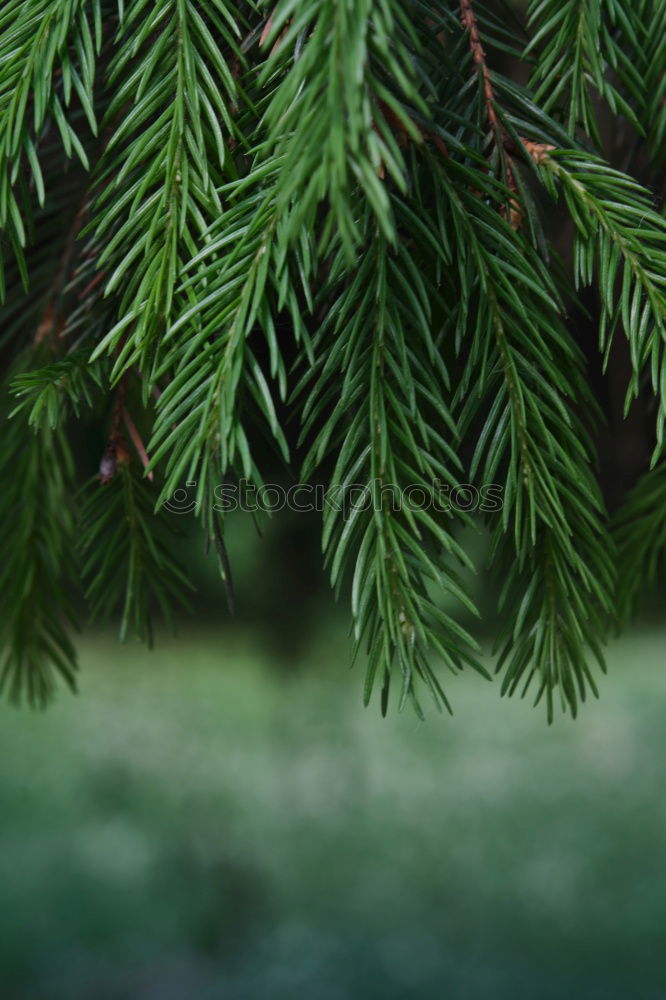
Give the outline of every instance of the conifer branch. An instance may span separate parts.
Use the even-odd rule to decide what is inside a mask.
[[[463,196],[443,170],[435,174],[444,184],[458,232],[465,231],[479,274],[469,285],[467,275],[462,284],[463,299],[454,320],[473,330],[466,376],[459,387],[462,429],[469,432],[483,416],[470,471],[472,479],[480,467],[487,482],[501,469],[506,484],[502,523],[495,531],[491,562],[505,581],[500,602],[504,618],[497,669],[505,672],[501,691],[512,694],[522,683],[524,693],[536,678],[536,702],[545,695],[550,720],[555,696],[575,715],[579,700],[597,689],[586,661],[586,650],[591,650],[604,670],[602,650],[613,594],[613,571],[601,497],[590,470],[590,447],[585,430],[575,419],[569,401],[585,394],[578,353],[559,322],[558,294],[539,259],[507,225],[504,236],[487,244],[485,234],[493,231],[487,214],[493,210],[468,193]]]
[[[24,436],[22,422],[8,419],[3,406],[4,429],[1,468],[3,487],[0,496],[0,588],[3,598],[0,608],[0,690],[19,703],[24,697],[32,707],[44,707],[54,696],[58,679],[75,691],[77,664],[70,631],[77,624],[73,603],[77,567],[71,490],[74,471],[71,454],[63,431],[41,424]]]
[[[640,3],[623,5],[613,0],[607,3],[600,0],[531,0],[528,12],[528,23],[534,32],[526,49],[526,56],[540,50],[540,56],[536,61],[531,82],[535,92],[535,101],[547,112],[555,112],[561,108],[568,132],[573,136],[579,124],[600,148],[602,143],[595,103],[597,95],[607,102],[614,115],[623,115],[631,124],[640,129],[639,115],[646,102],[645,79],[638,68],[646,41]]]
[[[137,363],[150,378],[158,337],[169,329],[174,315],[174,299],[181,269],[200,247],[203,234],[222,207],[217,190],[229,166],[229,139],[236,134],[229,108],[238,101],[238,85],[230,66],[231,56],[239,58],[238,29],[224,0],[211,3],[203,17],[192,0],[161,0],[156,4],[130,10],[119,30],[109,77],[117,92],[107,111],[107,122],[117,122],[103,154],[98,173],[98,194],[92,231],[103,246],[96,265],[109,272],[105,285],[105,296],[121,289],[117,321],[97,346],[92,357],[118,348],[114,369],[116,375]]]
[[[216,556],[231,611],[234,599],[223,514],[216,506],[216,486],[238,476],[260,486],[266,439],[284,464],[294,447],[282,412],[295,415],[308,448],[302,475],[325,477],[344,503],[323,513],[323,556],[336,591],[349,590],[356,651],[365,652],[366,700],[377,685],[384,712],[392,690],[421,712],[423,689],[449,708],[438,667],[485,669],[467,622],[476,612],[466,574],[473,568],[457,532],[470,521],[441,499],[460,477],[502,487],[502,510],[485,511],[492,536],[490,564],[502,583],[498,662],[504,693],[532,691],[552,718],[557,701],[573,715],[596,684],[589,657],[603,667],[603,644],[612,618],[626,618],[638,604],[642,558],[656,578],[663,564],[663,452],[666,439],[666,228],[656,193],[666,150],[664,6],[644,0],[531,0],[526,39],[499,0],[348,0],[278,0],[261,11],[253,0],[135,0],[125,7],[97,0],[8,0],[0,15],[0,248],[2,382],[0,464],[9,486],[0,500],[0,629],[0,687],[39,704],[75,675],[70,596],[83,579],[88,610],[95,616],[119,615],[122,635],[151,639],[156,609],[166,617],[187,600],[188,579],[173,555],[175,521],[163,505],[184,482],[194,486],[199,529]],[[653,465],[608,526],[595,454],[605,391],[585,368],[598,346],[602,366],[610,360],[621,325],[629,345],[627,407],[638,395],[657,420],[640,447],[654,448]],[[73,532],[72,497],[88,474],[71,460],[68,440],[104,412],[111,425],[99,472],[84,488],[81,531]],[[598,331],[598,345],[580,320],[579,289],[596,288],[588,303]],[[543,189],[566,206],[574,236],[547,207]],[[534,67],[527,87],[516,81],[515,61],[527,57]],[[425,503],[409,504],[409,489],[421,492]],[[609,163],[589,150],[606,144]]]
[[[421,277],[403,241],[389,254],[383,234],[377,232],[366,207],[366,245],[353,282],[347,283],[343,252],[337,251],[329,279],[338,290],[313,346],[315,358],[333,336],[335,363],[321,357],[318,376],[307,391],[305,434],[325,412],[325,424],[312,441],[303,471],[305,477],[330,454],[335,459],[332,480],[338,507],[324,514],[323,544],[333,586],[339,591],[347,575],[351,580],[355,644],[368,646],[365,697],[367,703],[376,680],[380,683],[382,710],[386,712],[394,663],[401,681],[400,706],[409,699],[420,714],[419,684],[424,684],[438,705],[450,709],[448,698],[429,661],[435,651],[454,674],[466,664],[485,674],[477,656],[478,648],[471,636],[441,606],[441,595],[447,594],[473,614],[476,610],[451,564],[455,559],[469,567],[469,560],[454,539],[450,510],[447,515],[439,493],[457,482],[456,426],[444,400],[448,391],[448,376],[431,339],[429,320],[438,292]],[[432,502],[412,511],[405,489],[418,490]],[[396,216],[406,228],[410,219],[395,202]],[[407,294],[406,308],[400,297]]]
[[[24,254],[32,200],[31,193],[20,176],[23,171],[30,177],[40,206],[45,204],[45,183],[39,155],[39,146],[48,118],[53,121],[59,132],[66,155],[76,154],[84,166],[88,166],[88,155],[68,113],[74,97],[94,136],[97,130],[93,89],[96,59],[101,48],[101,21],[99,0],[7,0],[0,15],[0,207],[0,229],[13,247],[25,283],[27,279]],[[4,287],[4,267],[0,254],[0,294]]]
[[[642,372],[648,368],[658,405],[656,446],[653,457],[653,465],[664,449],[666,430],[666,275],[666,221],[654,210],[651,196],[640,185],[593,157],[575,152],[552,151],[540,160],[542,173],[551,177],[550,188],[556,194],[555,181],[561,187],[576,226],[574,272],[576,286],[597,281],[601,297],[600,347],[607,358],[616,325],[620,319],[630,345],[633,375],[627,390],[627,406],[638,393]]]

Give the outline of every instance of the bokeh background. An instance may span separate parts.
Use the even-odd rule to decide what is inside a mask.
[[[181,622],[176,639],[161,631],[152,653],[133,643],[118,645],[114,623],[85,630],[81,640],[81,695],[63,695],[44,715],[0,704],[0,996],[5,1000],[194,1000],[312,997],[316,1000],[426,998],[578,998],[606,1000],[666,998],[664,935],[666,904],[664,760],[666,756],[666,641],[660,597],[639,626],[609,646],[609,676],[602,680],[600,701],[587,704],[576,722],[561,716],[548,728],[543,706],[499,699],[499,686],[470,673],[447,681],[455,715],[445,718],[424,702],[428,719],[420,724],[410,709],[381,718],[377,702],[362,708],[362,664],[350,671],[346,608],[335,605],[319,568],[319,536],[312,518],[284,513],[273,518],[259,539],[249,517],[231,517],[226,534],[236,578],[237,615],[229,618],[214,566],[193,535],[183,538],[183,554],[199,586],[192,618]],[[477,586],[479,601],[491,607],[494,589],[481,573]]]
[[[499,698],[499,686],[472,674],[446,680],[455,715],[443,718],[426,702],[424,724],[408,709],[381,719],[377,702],[362,708],[363,663],[349,671],[348,609],[335,605],[321,570],[318,516],[282,514],[266,523],[260,539],[249,517],[230,517],[225,533],[235,576],[236,614],[230,619],[212,555],[205,558],[200,540],[186,523],[180,554],[197,585],[192,616],[179,622],[177,638],[159,630],[155,650],[118,642],[114,622],[86,628],[80,640],[80,696],[64,694],[43,715],[0,703],[0,1000],[432,1000],[654,1000],[666,998],[666,593],[654,595],[636,626],[610,645],[600,701],[588,703],[576,721],[561,716],[548,728],[543,705]],[[591,294],[582,298],[589,315],[576,310],[576,333],[608,422],[595,429],[604,492],[612,509],[648,463],[655,417],[641,397],[624,420],[623,402],[631,365],[624,338],[616,336],[606,378],[597,352],[598,305]],[[72,430],[78,467],[94,476],[108,436],[108,413]],[[496,587],[481,571],[474,587],[487,624],[483,639],[490,669]],[[626,131],[606,115],[604,148],[616,166],[625,164]],[[557,207],[549,221],[567,261],[570,225]],[[521,81],[528,71],[496,51],[491,65]],[[642,161],[632,166],[637,177],[663,194],[664,178],[653,178]],[[466,539],[483,567],[484,536]]]

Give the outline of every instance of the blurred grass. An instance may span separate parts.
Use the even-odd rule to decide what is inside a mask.
[[[547,729],[543,710],[498,699],[498,688],[472,675],[448,682],[456,716],[418,723],[410,712],[384,720],[360,706],[361,674],[348,672],[345,635],[322,630],[290,671],[274,670],[272,654],[248,629],[190,633],[151,654],[99,633],[82,642],[82,697],[64,697],[42,717],[0,706],[0,996],[5,1000],[206,1000],[210,998],[472,998],[666,998],[662,925],[666,906],[664,760],[666,748],[666,633],[655,630],[632,634],[611,647],[601,701],[586,705],[577,723],[563,718]]]

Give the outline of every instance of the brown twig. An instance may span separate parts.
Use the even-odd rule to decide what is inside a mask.
[[[122,411],[123,418],[131,439],[145,469],[147,470],[150,463],[150,460],[140,435],[126,406],[123,404]],[[147,478],[152,482],[154,478],[152,470],[147,472]]]
[[[483,81],[483,90],[486,113],[490,127],[494,130],[500,130],[494,103],[494,92],[486,59],[479,32],[477,19],[472,6],[472,0],[460,0],[461,20],[463,26],[469,34],[469,43],[473,60]]]
[[[272,28],[274,16],[277,9],[277,6],[270,14],[262,31],[259,42],[260,47],[264,46]],[[278,49],[289,28],[290,20],[289,20],[276,39],[271,49],[270,53],[271,57]]]
[[[126,392],[126,372],[119,381],[115,396],[111,428],[107,446],[100,462],[98,478],[102,485],[106,485],[113,479],[119,464],[127,464],[129,460],[129,455],[122,430],[122,423]]]
[[[60,333],[65,325],[65,320],[58,307],[59,300],[66,282],[77,236],[82,226],[88,207],[88,196],[86,192],[67,234],[59,267],[49,290],[49,294],[42,318],[36,329],[33,342],[35,347],[39,346],[44,340],[55,332]]]
[[[59,302],[70,275],[75,278],[80,273],[82,262],[96,256],[97,251],[93,250],[92,255],[83,250],[79,252],[76,265],[70,272],[70,265],[75,252],[76,242],[93,200],[91,192],[86,185],[82,199],[68,231],[61,258],[61,262],[50,289],[43,316],[35,331],[34,343],[37,347],[45,338],[55,332],[59,335],[66,328],[67,320],[59,307]],[[96,147],[99,151],[96,157],[97,161],[102,156],[121,118],[119,113],[100,138]],[[100,270],[78,296],[80,302],[103,280],[106,272]]]
[[[80,301],[86,298],[91,291],[102,281],[103,281],[106,275],[106,270],[99,270],[92,279],[78,295]]]
[[[507,138],[503,127],[498,118],[495,106],[495,97],[485,52],[481,39],[472,0],[460,0],[461,24],[468,33],[470,50],[472,57],[482,81],[484,104],[489,127],[504,167],[507,185],[512,193],[509,199],[509,204],[502,209],[502,213],[514,230],[519,229],[522,222],[522,209],[517,195],[518,190],[510,161],[504,154],[504,148]]]
[[[548,160],[548,154],[557,148],[553,145],[534,142],[521,137],[521,141],[526,151],[536,165],[540,165],[544,163]]]

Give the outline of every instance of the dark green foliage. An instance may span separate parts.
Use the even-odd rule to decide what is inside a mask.
[[[505,485],[503,514],[494,532],[491,562],[505,577],[499,606],[504,620],[498,671],[506,664],[502,691],[513,691],[523,682],[526,690],[536,675],[537,699],[546,691],[550,717],[554,690],[575,714],[578,698],[584,699],[587,686],[596,689],[586,663],[586,649],[593,651],[603,666],[601,647],[605,618],[612,608],[614,573],[602,498],[591,467],[593,448],[582,422],[569,404],[572,399],[593,409],[591,395],[584,380],[581,355],[559,317],[558,292],[544,264],[526,242],[506,225],[493,233],[493,208],[470,196],[458,203],[452,191],[450,201],[459,215],[459,226],[468,228],[467,239],[475,244],[477,293],[473,310],[455,321],[473,331],[468,367],[458,393],[464,398],[461,420],[463,430],[480,427],[469,475],[492,483],[501,468]],[[544,368],[553,371],[550,380],[543,377]]]
[[[341,508],[323,510],[323,550],[334,589],[349,591],[356,648],[367,655],[366,699],[377,683],[385,711],[392,683],[420,711],[422,689],[448,708],[439,667],[484,669],[467,621],[477,613],[466,583],[472,564],[458,533],[473,517],[453,512],[441,497],[459,482],[502,486],[502,512],[478,511],[491,535],[490,568],[501,585],[498,669],[504,692],[525,691],[572,712],[596,686],[590,657],[603,669],[603,645],[613,622],[636,608],[643,578],[656,576],[664,551],[666,396],[666,226],[656,187],[666,155],[666,23],[663,5],[647,0],[537,0],[523,22],[499,0],[278,0],[276,5],[225,0],[10,0],[0,15],[0,222],[4,267],[5,432],[0,462],[11,473],[2,526],[4,685],[44,702],[59,671],[71,684],[75,667],[67,628],[78,581],[93,615],[121,613],[121,633],[152,639],[152,611],[184,602],[188,581],[173,556],[173,522],[162,506],[184,483],[196,483],[195,506],[233,603],[216,486],[239,475],[260,485],[267,439],[281,462],[290,462],[290,434],[280,421],[288,405],[307,452],[300,477],[324,479],[336,491]],[[625,338],[630,356],[621,395],[645,409],[653,468],[609,521],[596,456],[605,418],[601,372],[617,358]],[[82,423],[96,435],[99,476],[71,457],[68,441]],[[72,522],[70,493],[87,480],[82,508]]]
[[[579,153],[550,154],[543,171],[550,190],[556,196],[561,189],[576,227],[573,250],[574,281],[577,288],[597,282],[601,307],[599,335],[599,348],[607,356],[616,327],[621,324],[630,345],[633,376],[627,388],[627,403],[638,394],[640,379],[644,369],[648,370],[658,405],[656,459],[663,448],[666,414],[666,232],[661,216],[655,211],[646,191],[639,184],[595,158]]]
[[[78,417],[84,407],[92,406],[95,390],[102,389],[108,376],[106,365],[91,363],[88,352],[80,351],[71,353],[43,367],[30,368],[18,375],[10,384],[11,392],[19,401],[12,411],[11,416],[22,414],[33,428],[48,427],[54,430],[66,420],[70,410]]]
[[[76,579],[77,573],[72,494],[73,465],[70,451],[62,430],[43,425],[27,433],[21,421],[8,421],[3,434],[0,469],[0,550],[3,554],[0,570],[0,592],[2,596],[2,614],[0,618],[0,688],[16,701],[24,697],[32,705],[41,705],[53,695],[59,678],[71,687],[75,686],[75,652],[69,632],[76,620],[68,589]]]
[[[113,54],[107,70],[107,86],[112,95],[104,120],[108,131],[103,158],[98,167],[91,229],[100,248],[97,265],[105,270],[105,296],[115,291],[119,297],[118,320],[99,343],[97,351],[118,347],[116,370],[123,370],[133,363],[149,367],[160,336],[187,303],[187,297],[175,304],[174,296],[185,263],[196,254],[205,233],[223,206],[217,190],[223,178],[229,138],[234,132],[229,108],[236,98],[236,84],[225,59],[237,55],[237,26],[223,3],[210,2],[202,15],[199,3],[181,0],[172,2],[130,4],[116,34]],[[131,323],[131,336],[124,336]]]
[[[23,253],[26,243],[33,190],[40,205],[44,204],[47,183],[40,164],[39,145],[45,132],[58,130],[67,157],[76,156],[87,168],[88,156],[77,131],[84,126],[77,115],[67,115],[73,104],[84,112],[88,128],[96,132],[93,88],[96,62],[102,39],[102,15],[100,1],[70,0],[66,2],[9,0],[0,13],[0,63],[2,67],[0,89],[0,224],[4,237],[12,246],[26,283],[28,279]],[[4,287],[2,260],[0,256],[0,287]]]
[[[452,534],[453,514],[443,506],[444,489],[456,485],[463,471],[454,449],[458,433],[454,419],[441,395],[450,380],[432,334],[433,318],[440,304],[438,286],[430,282],[404,239],[392,251],[369,210],[357,209],[366,226],[362,260],[351,282],[342,245],[333,257],[327,286],[329,299],[313,348],[318,361],[305,377],[311,383],[303,410],[305,435],[329,408],[332,394],[338,403],[313,441],[303,472],[308,475],[328,455],[335,457],[331,485],[341,510],[330,507],[324,514],[323,544],[333,586],[339,589],[346,575],[352,579],[352,612],[356,645],[368,644],[366,699],[370,697],[375,675],[380,675],[385,710],[394,659],[402,679],[401,702],[410,696],[418,709],[416,678],[423,678],[438,703],[449,704],[429,661],[434,651],[454,673],[466,662],[480,670],[474,641],[441,606],[442,594],[448,593],[474,613],[475,609],[450,564],[472,565]],[[414,221],[398,200],[393,214],[406,231]]]
[[[173,535],[165,510],[154,515],[155,497],[149,487],[123,462],[108,483],[101,486],[96,480],[88,486],[80,514],[81,532],[79,543],[83,558],[81,572],[93,618],[120,612],[120,637],[124,640],[130,632],[151,645],[153,640],[151,606],[156,603],[167,622],[171,621],[171,602],[186,604],[188,580],[172,554]]]
[[[535,102],[547,112],[560,112],[570,134],[580,125],[597,143],[601,142],[595,103],[601,97],[615,115],[621,115],[638,127],[638,118],[634,108],[645,103],[644,79],[635,60],[648,36],[644,34],[645,25],[622,0],[532,0],[529,7],[528,23],[533,33],[525,54],[539,53],[532,75]]]
[[[666,463],[662,462],[643,477],[629,495],[624,505],[616,516],[614,527],[617,544],[620,570],[618,576],[618,607],[620,624],[624,624],[635,611],[644,581],[653,585],[663,571],[666,554]]]

